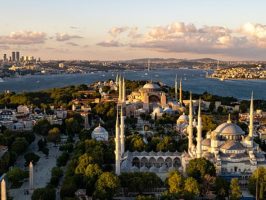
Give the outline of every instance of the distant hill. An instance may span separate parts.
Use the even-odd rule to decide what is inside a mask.
[[[180,62],[184,63],[188,62],[189,63],[212,63],[217,62],[217,60],[210,58],[191,59],[185,59],[167,58],[140,58],[142,59],[138,59],[126,60],[122,62],[129,63],[133,63],[137,64],[148,63],[150,61],[152,63],[180,63]]]

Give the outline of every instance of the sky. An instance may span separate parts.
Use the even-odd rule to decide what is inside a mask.
[[[12,51],[20,51],[22,55],[40,57],[44,60],[50,59],[85,60],[119,60],[141,58],[177,58],[181,59],[202,58],[208,57],[223,60],[265,60],[266,50],[266,17],[265,12],[266,0],[134,0],[0,0],[0,56],[6,52],[9,56]]]

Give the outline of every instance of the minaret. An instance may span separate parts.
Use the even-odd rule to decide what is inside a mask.
[[[190,95],[189,110],[189,118],[188,133],[188,151],[191,150],[191,149],[193,145],[193,109],[192,111],[193,107],[192,98],[192,94],[190,91]]]
[[[179,101],[182,106],[183,101],[182,100],[182,79],[180,79],[180,83],[179,94]]]
[[[198,117],[197,133],[197,158],[201,158],[202,156],[202,126],[201,111],[201,99],[199,99]]]
[[[118,85],[119,79],[118,73],[116,76],[116,80],[115,81],[116,85]]]
[[[250,117],[249,122],[249,135],[252,139],[253,138],[253,134],[254,130],[253,126],[254,116],[254,110],[253,95],[253,91],[251,95],[250,106],[250,110],[249,119]]]
[[[126,100],[126,91],[125,80],[123,76],[123,78],[122,81],[123,79],[122,84],[122,102],[124,103]]]
[[[123,77],[119,76],[119,82],[118,80],[119,84],[118,83],[119,87],[119,93],[118,102],[121,102],[122,100],[122,78]]]
[[[176,74],[175,83],[175,101],[178,101],[178,85],[177,80],[177,76]]]
[[[124,117],[123,110],[123,106],[121,106],[121,112],[120,127],[120,134],[121,150],[121,156],[122,156],[125,150],[125,132]]]
[[[115,171],[116,175],[120,175],[120,160],[121,156],[120,147],[120,135],[119,120],[118,113],[118,109],[117,107],[117,111],[116,126],[116,130],[115,145]]]
[[[1,200],[6,200],[7,199],[6,190],[6,184],[4,179],[2,179],[1,184]]]
[[[30,162],[29,167],[29,189],[32,190],[33,190],[34,185],[33,180],[34,180],[33,177],[34,179],[33,174],[33,166],[32,162]]]

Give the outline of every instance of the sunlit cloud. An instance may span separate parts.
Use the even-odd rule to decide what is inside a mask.
[[[77,35],[70,35],[66,33],[56,33],[56,40],[62,42],[60,41],[65,41],[73,39],[78,39],[83,38],[81,36]]]
[[[112,36],[115,37],[121,34],[122,33],[127,31],[128,29],[128,27],[114,27],[110,29],[108,33]]]
[[[108,40],[106,41],[105,41],[97,43],[98,46],[107,47],[120,47],[125,45],[123,44],[118,41],[112,40]]]
[[[72,42],[68,42],[65,44],[72,46],[79,46],[79,44]]]
[[[22,45],[37,44],[44,43],[47,38],[46,37],[46,33],[42,32],[30,31],[19,31],[17,32],[12,32],[8,35],[6,35],[0,36],[0,44],[17,45]]]
[[[254,56],[255,51],[258,55],[262,55],[266,53],[266,25],[248,23],[237,29],[232,29],[221,26],[207,26],[197,27],[193,24],[188,24],[181,22],[177,22],[162,26],[149,27],[144,31],[140,32],[138,27],[115,27],[110,29],[108,33],[115,36],[116,40],[108,40],[103,42],[99,42],[97,45],[104,47],[125,47],[151,49],[158,52],[184,53],[205,54],[213,54],[229,56],[242,56],[247,57]],[[121,33],[127,33],[127,35],[123,34]]]

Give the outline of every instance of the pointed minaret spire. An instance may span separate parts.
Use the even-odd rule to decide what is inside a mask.
[[[122,85],[122,102],[124,103],[126,100],[126,91],[125,80],[123,76]]]
[[[231,114],[229,112],[228,117],[227,123],[232,123],[231,118]]]
[[[197,158],[201,158],[202,156],[202,126],[201,111],[201,99],[199,99],[198,117],[197,133],[197,151],[196,149],[197,153],[196,151],[197,155]]]
[[[120,123],[120,134],[121,150],[121,156],[122,156],[125,150],[125,132],[124,117],[123,110],[123,106],[121,106],[121,110]]]
[[[188,133],[188,150],[192,150],[191,149],[193,145],[193,108],[192,97],[192,93],[190,92],[189,110],[189,118]]]
[[[119,77],[117,73],[116,76],[116,80],[115,81],[116,85],[118,85]]]
[[[122,78],[120,74],[119,77],[119,95],[118,102],[121,102],[122,100]]]
[[[6,183],[4,179],[2,179],[1,184],[1,200],[7,200],[6,187]]]
[[[117,105],[117,110],[116,125],[115,142],[115,171],[116,175],[120,175],[120,162],[121,158],[120,147],[120,135],[119,120],[118,107]]]
[[[176,74],[175,83],[175,101],[178,101],[178,85],[177,80],[177,76]]]
[[[253,95],[253,91],[252,91],[250,103],[250,107],[249,122],[249,135],[252,139],[253,136],[254,128],[253,129],[254,117],[254,108]]]
[[[182,79],[180,79],[180,83],[179,94],[179,101],[181,105],[183,104],[182,95]]]

